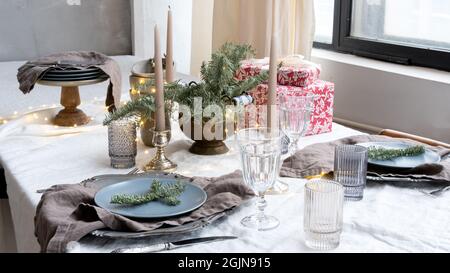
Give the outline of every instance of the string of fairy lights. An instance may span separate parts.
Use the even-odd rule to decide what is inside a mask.
[[[15,119],[25,117],[29,117],[35,120],[42,120],[48,122],[52,119],[46,115],[42,115],[36,112],[39,112],[45,110],[53,109],[58,108],[62,108],[62,106],[55,103],[53,104],[43,104],[39,106],[28,106],[26,110],[21,112],[17,110],[13,111],[11,114],[6,117],[0,116],[0,126],[6,124]],[[102,99],[94,96],[93,100],[87,101],[83,101],[82,104],[89,104],[87,103],[93,104],[102,103],[105,101]],[[105,106],[103,111],[107,112],[109,108]],[[128,101],[125,101],[120,104],[126,105]],[[55,125],[52,127],[57,128],[62,126]],[[95,120],[95,118],[91,116],[91,121]],[[76,124],[70,127],[78,127],[78,125]]]
[[[12,120],[25,117],[27,116],[36,121],[41,120],[45,121],[47,123],[51,124],[51,118],[48,114],[44,115],[37,113],[40,111],[58,108],[63,108],[58,104],[54,103],[52,104],[43,104],[37,107],[29,106],[26,111],[21,112],[17,110],[12,113],[9,117],[0,117],[0,127],[5,124],[6,124]],[[130,90],[130,95],[133,99],[134,96],[139,96],[142,94],[148,94],[146,91],[142,92],[138,86],[144,84],[140,80],[139,84]],[[84,101],[80,104],[93,104],[104,103],[104,98],[94,97],[92,100]],[[53,125],[53,128],[76,128],[79,126],[76,124],[70,127],[64,127],[56,125]],[[150,154],[152,148],[147,148],[142,152],[146,155]],[[144,125],[144,121],[140,118],[137,123],[141,126]],[[155,87],[150,87],[150,93],[155,93]],[[136,139],[137,143],[143,144],[142,140],[138,137]],[[129,101],[124,101],[120,103],[125,106]],[[104,112],[107,113],[108,111],[108,107],[104,106]],[[228,129],[225,127],[225,133],[228,134]],[[91,116],[91,121],[95,121],[95,118]]]
[[[50,104],[52,105],[43,104],[42,106],[36,107],[30,106],[26,108],[29,110],[22,113],[18,111],[13,111],[13,113],[7,117],[4,117],[0,116],[0,125],[2,124],[6,124],[10,121],[27,115],[32,115],[33,119],[38,119],[39,117],[38,113],[33,113],[33,112],[47,109],[56,108],[58,104]],[[46,122],[48,119],[46,116],[44,119]]]
[[[21,112],[17,110],[12,113],[9,117],[0,117],[0,126],[8,124],[11,120],[22,118],[27,116],[33,120],[36,121],[42,120],[51,124],[51,118],[48,117],[48,115],[42,115],[35,112],[52,109],[58,108],[62,108],[62,106],[57,104],[43,104],[37,107],[29,106],[26,111]],[[87,101],[83,101],[82,104],[86,104],[88,103],[93,104],[104,103],[104,99],[96,97],[94,97],[93,100]],[[55,125],[51,126],[56,129],[59,128],[76,128],[79,126],[76,124],[70,127],[66,127]],[[146,155],[150,154],[150,148],[146,148],[143,153]],[[143,144],[142,140],[138,136],[135,141],[138,143]],[[143,120],[139,119],[138,122],[141,127],[144,123]],[[106,114],[108,111],[108,107],[105,106],[103,109]],[[125,106],[129,101],[124,101],[120,103]],[[91,121],[94,121],[96,119],[93,117],[91,117]],[[136,92],[137,95],[141,92]]]

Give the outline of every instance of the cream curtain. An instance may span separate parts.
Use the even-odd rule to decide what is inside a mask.
[[[302,54],[306,59],[310,59],[315,28],[314,7],[314,0],[215,0],[214,5],[213,28],[213,50],[218,48],[227,41],[251,44],[257,50],[257,57],[269,56],[272,22],[272,4],[275,3],[276,7],[276,29],[279,39],[279,56],[283,56],[293,54]]]

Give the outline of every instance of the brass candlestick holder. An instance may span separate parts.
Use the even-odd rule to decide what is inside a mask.
[[[156,131],[152,130],[153,132],[153,144],[157,149],[155,157],[144,167],[144,171],[148,172],[151,171],[165,171],[172,170],[176,169],[177,165],[169,160],[166,156],[164,148],[168,145],[171,137],[171,130],[160,131]]]

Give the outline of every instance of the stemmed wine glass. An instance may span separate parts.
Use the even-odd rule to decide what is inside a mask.
[[[272,187],[276,180],[277,174],[279,170],[280,152],[280,134],[279,130],[274,130],[265,127],[242,129],[237,134],[237,138],[240,151],[243,174],[243,178],[247,185],[253,189],[258,198],[257,206],[258,212],[250,216],[244,218],[240,221],[244,226],[262,231],[276,228],[279,224],[279,220],[272,216],[266,215],[264,211],[267,205],[265,195],[268,189]]]
[[[283,149],[282,158],[280,161],[279,170],[280,170],[284,160],[291,157],[291,165],[293,161],[292,157],[297,150],[299,139],[305,135],[310,122],[312,112],[314,108],[314,102],[315,94],[302,92],[297,93],[291,92],[293,93],[282,93],[279,97],[279,126],[284,135],[281,139],[283,144],[287,146],[287,149]],[[281,183],[286,184],[278,180],[277,183]]]

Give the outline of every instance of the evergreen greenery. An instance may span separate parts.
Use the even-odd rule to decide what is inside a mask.
[[[114,195],[111,199],[111,203],[115,204],[126,205],[139,205],[150,202],[158,200],[168,205],[173,206],[177,205],[181,202],[178,198],[179,195],[184,192],[186,184],[178,181],[176,183],[164,185],[158,180],[153,180],[150,191],[142,195],[127,195],[123,194],[119,195]]]
[[[425,153],[425,148],[422,146],[417,145],[419,146],[414,146],[403,149],[390,149],[382,148],[370,147],[368,150],[368,158],[369,158],[373,160],[389,160],[400,157],[404,157],[417,156],[422,154]]]
[[[111,113],[108,113],[103,123],[104,125],[108,125],[110,122],[135,115],[139,116],[143,119],[147,119],[151,118],[151,114],[155,111],[155,101],[154,97],[150,95],[146,95],[141,97],[133,102],[130,102]]]
[[[178,81],[165,86],[166,109],[170,110],[174,102],[190,107],[193,113],[194,107],[194,98],[198,97],[202,98],[203,109],[209,105],[217,105],[225,110],[225,106],[233,104],[232,98],[239,96],[252,89],[268,78],[268,72],[266,71],[256,76],[240,81],[235,78],[235,74],[239,68],[241,61],[254,56],[254,51],[250,45],[238,45],[230,43],[226,43],[216,52],[212,54],[211,59],[208,63],[203,63],[201,69],[201,82],[187,85]],[[133,115],[139,115],[145,118],[149,118],[151,113],[155,110],[154,100],[152,95],[146,95],[135,101],[129,103],[125,106],[110,114],[105,119],[104,124],[107,125],[112,121]]]

